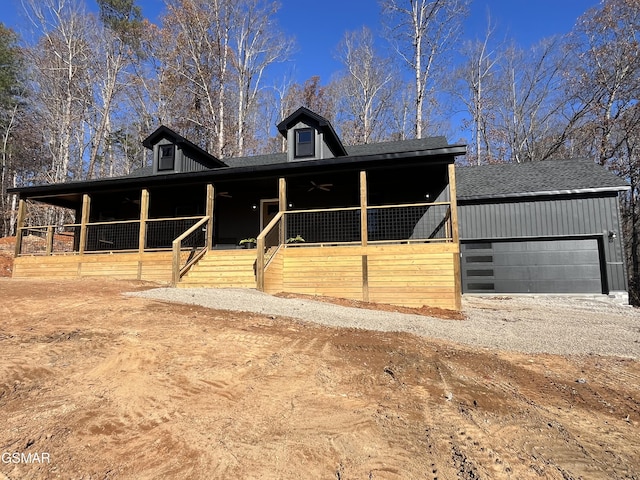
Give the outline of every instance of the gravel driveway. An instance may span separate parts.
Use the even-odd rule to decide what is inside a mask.
[[[160,288],[130,294],[152,299],[198,305],[210,308],[260,313],[266,315],[285,316],[330,326],[367,329],[381,331],[401,331],[475,346],[530,353],[575,354],[595,354],[640,359],[640,310],[616,304],[605,297],[516,296],[512,297],[463,297],[463,311],[467,317],[465,321],[440,319],[416,315],[346,307],[312,300],[279,298],[250,289],[218,289],[196,288],[187,289]]]

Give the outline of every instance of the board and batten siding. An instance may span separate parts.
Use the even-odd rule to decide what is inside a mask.
[[[460,238],[462,242],[496,240],[509,240],[547,238],[598,238],[603,251],[609,291],[627,291],[627,283],[623,255],[623,249],[618,199],[616,195],[606,196],[552,198],[552,197],[527,200],[522,198],[482,203],[478,201],[462,201],[458,208]],[[617,237],[609,239],[608,232],[614,232]]]

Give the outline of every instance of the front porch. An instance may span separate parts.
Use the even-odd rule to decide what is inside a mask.
[[[139,193],[124,192],[43,199],[46,203],[72,208],[81,222],[61,225],[27,225],[28,206],[23,198],[20,203],[14,277],[44,277],[59,278],[98,276],[155,281],[179,286],[255,288],[270,293],[286,292],[328,296],[417,307],[424,305],[460,310],[460,284],[454,166],[449,163],[439,175],[415,176],[413,182],[395,186],[388,181],[393,172],[374,171],[370,177],[366,171],[333,175],[330,182],[317,176],[283,178],[250,183],[224,182],[185,186],[172,191],[142,189]],[[249,238],[257,230],[254,249],[243,249],[238,246],[239,237]],[[179,210],[171,200],[177,191],[183,200]],[[436,198],[431,202],[406,202],[419,198]],[[370,197],[390,203],[369,205]]]

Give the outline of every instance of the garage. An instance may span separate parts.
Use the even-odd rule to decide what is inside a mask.
[[[520,241],[466,242],[461,245],[462,253],[461,266],[463,293],[591,293],[598,294],[603,293],[602,268],[598,239],[575,239]]]
[[[544,161],[516,164],[497,164],[456,168],[459,233],[461,245],[461,288],[463,293],[582,294],[604,294],[625,299],[627,289],[627,278],[624,260],[623,225],[619,207],[620,196],[627,194],[629,187],[623,180],[589,159]]]

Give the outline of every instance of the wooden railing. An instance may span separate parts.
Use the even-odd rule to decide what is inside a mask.
[[[352,245],[445,242],[453,242],[453,232],[450,202],[433,202],[393,205],[368,206],[364,215],[361,207],[294,210],[279,212],[257,237],[256,280],[258,290],[264,290],[264,275],[270,261],[281,247]]]
[[[200,223],[203,217],[199,216],[185,217],[161,218],[156,219],[111,221],[76,224],[29,226],[22,227],[17,231],[20,238],[16,243],[16,255],[50,255],[76,253],[155,251],[172,249],[172,241],[195,223]],[[204,236],[200,241],[206,242]]]
[[[172,244],[172,250],[173,254],[172,263],[172,284],[175,288],[180,279],[207,251],[208,247],[206,241],[203,246],[194,245],[190,246],[185,250],[189,253],[184,261],[182,261],[182,254],[184,253],[183,242],[199,230],[209,221],[210,217],[206,216],[175,239]]]
[[[300,236],[305,241],[290,246],[383,243],[400,243],[453,242],[451,219],[451,202],[433,202],[392,205],[368,206],[364,216],[361,207],[298,210],[284,211],[286,224],[285,234],[286,238],[294,238]]]
[[[286,241],[284,236],[286,229],[284,212],[280,211],[276,215],[263,230],[256,239],[257,256],[256,261],[256,282],[258,291],[264,291],[264,273],[269,261],[276,254],[278,250]]]

